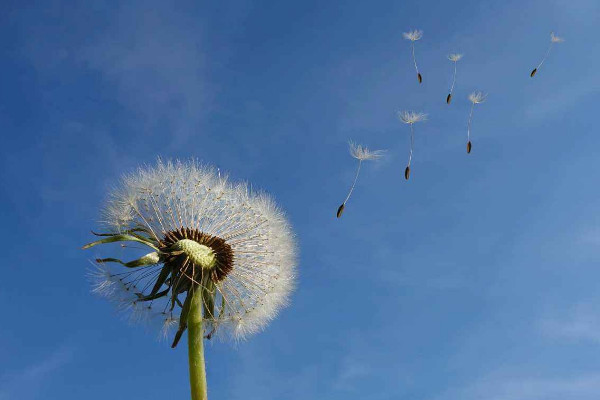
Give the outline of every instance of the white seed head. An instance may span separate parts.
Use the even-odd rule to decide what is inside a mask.
[[[214,332],[237,339],[262,330],[286,304],[294,286],[296,262],[296,246],[293,233],[283,213],[267,194],[250,190],[246,184],[229,182],[226,175],[194,162],[163,162],[159,160],[157,166],[141,168],[135,173],[125,176],[119,186],[110,193],[110,198],[103,212],[105,225],[113,233],[145,232],[157,244],[164,243],[166,233],[186,229],[222,239],[230,247],[232,255],[232,268],[222,277],[215,280],[214,315],[204,315],[205,332]],[[146,310],[146,315],[159,316],[170,329],[179,316],[171,295],[150,300],[144,299],[164,264],[125,268],[113,274],[102,261],[92,275],[94,292],[110,298],[137,315]],[[214,255],[183,239],[174,245],[174,251],[198,258],[200,265],[211,267]],[[164,284],[160,290],[169,289]]]
[[[422,38],[423,32],[422,30],[411,30],[413,31],[405,32],[403,33],[403,37],[408,40],[415,41],[416,41]]]
[[[411,111],[399,111],[398,113],[398,117],[399,117],[401,121],[407,124],[414,124],[414,123],[427,120],[427,115],[428,114]]]
[[[471,102],[475,104],[483,103],[486,99],[487,98],[487,94],[485,94],[480,91],[475,91],[470,94],[469,95],[468,97]]]
[[[564,42],[564,39],[555,35],[554,32],[551,32],[551,42],[553,43],[557,43]]]
[[[460,60],[463,56],[463,54],[456,53],[452,53],[448,55],[448,59],[451,61],[456,62]]]
[[[377,160],[384,156],[385,150],[370,150],[364,146],[355,144],[355,143],[351,141],[349,142],[350,152],[351,156],[357,159],[362,161],[367,160]]]

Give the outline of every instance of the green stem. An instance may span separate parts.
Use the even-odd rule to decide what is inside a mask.
[[[202,290],[197,286],[193,292],[187,321],[188,327],[188,342],[189,364],[191,395],[192,400],[207,400],[207,391],[205,365],[204,355],[203,340],[202,307],[203,309]]]

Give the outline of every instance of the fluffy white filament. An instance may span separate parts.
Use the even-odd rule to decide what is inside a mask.
[[[356,158],[360,161],[369,160],[376,160],[381,158],[384,154],[386,150],[369,150],[366,146],[358,145],[352,142],[349,142],[350,153],[352,157]]]
[[[229,182],[227,177],[195,162],[162,162],[155,167],[140,168],[137,172],[124,177],[120,186],[113,191],[104,212],[104,223],[111,232],[122,232],[142,227],[148,230],[156,239],[161,239],[165,232],[182,228],[190,228],[224,239],[232,248],[234,255],[233,270],[221,281],[216,283],[215,317],[205,316],[207,333],[224,333],[235,339],[240,339],[263,329],[287,303],[295,279],[296,249],[293,233],[284,215],[267,194],[251,192],[246,184]],[[135,292],[146,291],[161,270],[161,265],[125,268],[117,274],[110,271],[102,263],[92,275],[94,282],[93,291],[114,300],[122,307],[132,307],[136,314],[145,309],[150,316],[161,316],[164,334],[177,324],[178,315],[169,311],[168,296],[150,302],[136,302]],[[131,290],[132,285],[142,290]]]

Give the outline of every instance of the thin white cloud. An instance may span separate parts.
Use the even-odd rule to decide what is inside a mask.
[[[438,400],[454,399],[471,400],[596,400],[600,391],[600,371],[586,374],[569,377],[558,376],[554,377],[512,376],[499,376],[485,378],[464,389],[454,390],[438,398]]]
[[[574,82],[570,82],[559,89],[549,93],[532,103],[525,109],[525,117],[535,122],[550,118],[558,118],[569,112],[575,105],[580,103],[589,95],[600,93],[599,82],[595,75],[580,78]]]
[[[541,320],[539,324],[541,332],[547,337],[555,339],[563,339],[573,341],[595,342],[600,344],[600,316],[586,305],[579,305],[561,316],[547,317]]]
[[[359,385],[361,380],[371,375],[373,371],[364,360],[353,356],[347,356],[342,360],[338,371],[337,372],[337,376],[333,382],[333,389],[340,390],[346,391],[351,390],[357,385]]]
[[[62,346],[48,356],[32,364],[17,372],[8,372],[0,377],[0,400],[18,399],[23,400],[31,398],[39,398],[38,394],[45,381],[71,361],[74,357],[74,347]]]
[[[598,227],[593,227],[591,228],[586,230],[581,234],[580,238],[580,242],[585,245],[600,246],[600,228]]]
[[[150,130],[159,127],[174,137],[165,137],[166,144],[173,144],[172,140],[180,141],[198,132],[198,127],[208,103],[208,97],[204,74],[205,55],[202,51],[200,30],[197,23],[190,16],[176,10],[167,3],[154,1],[150,3],[126,3],[117,9],[110,25],[93,43],[82,50],[80,57],[89,68],[99,71],[107,82],[114,85],[118,101],[130,111],[137,114],[138,120],[144,121],[143,129]]]

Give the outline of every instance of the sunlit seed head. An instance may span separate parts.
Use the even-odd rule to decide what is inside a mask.
[[[452,53],[448,55],[448,59],[451,61],[456,62],[460,60],[463,56],[463,54],[453,53]]]
[[[129,264],[113,258],[103,259],[91,274],[94,292],[108,298],[140,320],[157,317],[170,328],[178,320],[181,307],[191,288],[209,286],[214,309],[203,315],[205,331],[239,339],[263,329],[287,303],[295,282],[296,248],[293,233],[283,213],[267,194],[250,190],[245,183],[231,183],[225,175],[193,161],[172,163],[159,161],[155,167],[140,168],[136,173],[124,177],[119,187],[110,193],[110,199],[104,211],[104,224],[109,232],[101,235],[101,239],[92,245],[125,240],[150,247],[160,255],[158,264],[155,256],[137,259],[135,268],[120,267],[109,271],[106,262]],[[241,322],[245,329],[234,329]]]
[[[551,32],[551,42],[553,43],[557,43],[564,42],[564,39],[555,35],[554,32]]]
[[[428,114],[411,111],[400,111],[399,110],[398,115],[401,121],[407,124],[414,124],[414,123],[427,120],[427,115]]]
[[[487,94],[485,94],[480,91],[475,91],[470,94],[469,95],[468,97],[471,102],[475,104],[483,103],[486,99],[487,98]]]
[[[349,148],[351,156],[361,161],[368,160],[377,160],[384,156],[385,150],[369,150],[366,146],[358,145],[351,141],[349,143]]]
[[[405,32],[403,33],[403,37],[408,40],[415,41],[416,41],[422,38],[423,32],[422,30],[411,30],[413,31]]]

